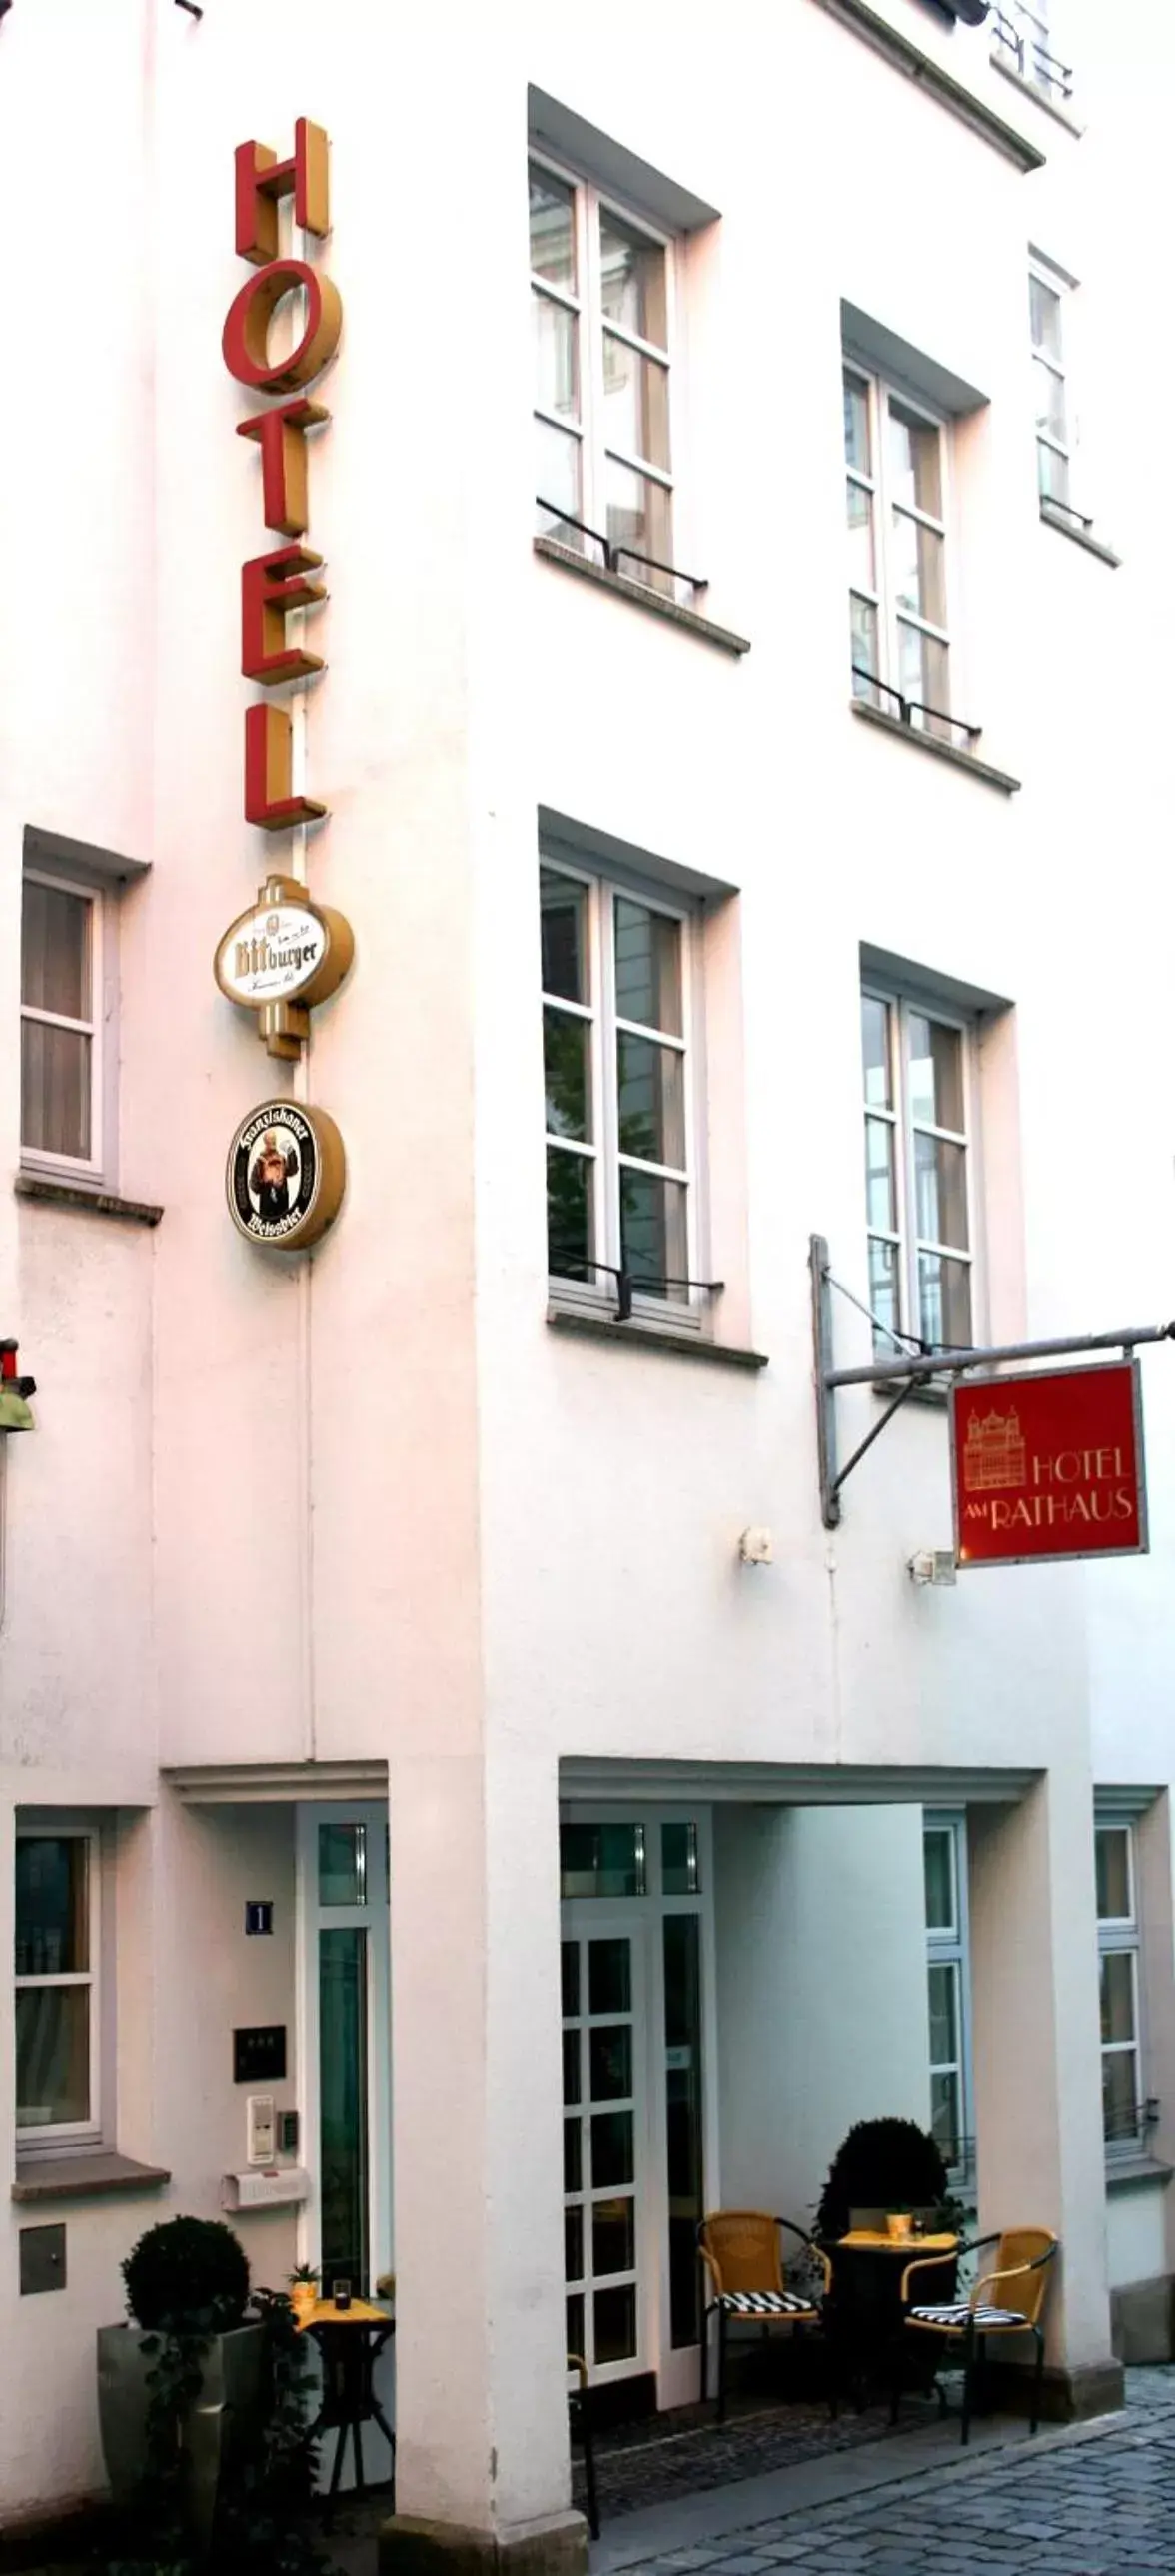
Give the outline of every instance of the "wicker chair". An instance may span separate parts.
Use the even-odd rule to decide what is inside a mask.
[[[960,2347],[964,2376],[961,2441],[969,2441],[974,2371],[982,2363],[988,2337],[1032,2334],[1036,2349],[1030,2427],[1034,2435],[1038,2426],[1044,2355],[1044,2332],[1040,2322],[1059,2241],[1047,2228],[1023,2228],[985,2237],[958,2249],[959,2257],[993,2246],[998,2248],[990,2269],[981,2272],[968,2296],[938,2303],[910,2291],[916,2276],[941,2270],[943,2258],[926,2257],[907,2266],[901,2281],[905,2331],[942,2337],[944,2362],[951,2347]],[[890,2419],[896,2421],[901,2374],[896,2377]]]
[[[727,2334],[730,2319],[759,2323],[765,2331],[778,2324],[799,2331],[819,2322],[823,2302],[788,2288],[780,2243],[781,2229],[796,2237],[820,2266],[826,2296],[831,2282],[831,2262],[806,2231],[786,2220],[760,2211],[727,2211],[708,2214],[698,2226],[698,2248],[711,2296],[704,2303],[701,2364],[701,2399],[707,2401],[710,2318],[718,2313],[717,2423],[725,2418]]]

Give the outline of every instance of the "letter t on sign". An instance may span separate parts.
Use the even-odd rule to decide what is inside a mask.
[[[253,140],[240,145],[235,152],[235,233],[237,254],[259,266],[278,257],[278,198],[293,192],[295,224],[321,238],[329,231],[328,141],[325,130],[302,117],[296,120],[294,154],[280,163],[272,149]]]
[[[308,482],[305,431],[331,418],[327,407],[299,397],[238,424],[237,434],[258,444],[261,450],[263,511],[265,526],[294,539],[305,534],[309,523]]]

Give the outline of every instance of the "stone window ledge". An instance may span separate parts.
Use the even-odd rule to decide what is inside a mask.
[[[1063,511],[1049,506],[1047,496],[1042,496],[1039,507],[1039,513],[1042,523],[1055,530],[1111,568],[1120,568],[1122,559],[1110,548],[1092,535],[1089,529]]]
[[[1022,95],[1066,130],[1076,139],[1081,139],[1087,129],[1073,116],[1069,108],[1054,101],[1040,85],[1027,79],[997,48],[990,55],[991,66]]]
[[[152,1228],[158,1225],[164,1213],[163,1206],[140,1202],[101,1190],[94,1190],[41,1173],[21,1170],[14,1182],[15,1194],[20,1197],[62,1207],[72,1207],[92,1215],[101,1215],[139,1224]]]
[[[695,611],[650,589],[646,584],[606,569],[575,550],[549,537],[538,536],[533,540],[534,554],[669,622],[735,658],[743,656],[751,650],[750,641]]]
[[[954,745],[915,727],[862,699],[850,699],[851,711],[855,717],[888,733],[918,751],[946,762],[1008,796],[1020,791],[1021,781]]]
[[[716,1343],[697,1335],[688,1335],[652,1325],[635,1318],[625,1323],[552,1305],[547,1312],[547,1325],[555,1330],[621,1347],[639,1348],[710,1365],[757,1372],[768,1366],[767,1356],[739,1346]]]
[[[1172,2179],[1173,2167],[1141,2151],[1136,2154],[1107,2158],[1105,2164],[1106,2191],[1111,2192],[1118,2188],[1148,2184],[1165,2187]]]
[[[171,2182],[171,2171],[143,2164],[111,2151],[34,2157],[20,2161],[11,2194],[13,2202],[24,2203],[159,2190]]]

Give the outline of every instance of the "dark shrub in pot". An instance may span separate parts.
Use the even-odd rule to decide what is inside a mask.
[[[266,2337],[264,2322],[246,2316],[250,2286],[248,2261],[236,2236],[221,2222],[179,2217],[148,2230],[122,2265],[132,2322],[98,2331],[98,2386],[100,2427],[107,2472],[116,2502],[139,2495],[168,2454],[179,2462],[178,2501],[184,2519],[203,2548],[209,2545],[224,2478],[259,2436]]]

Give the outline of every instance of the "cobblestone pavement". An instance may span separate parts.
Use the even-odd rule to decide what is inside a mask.
[[[1128,2413],[973,2459],[962,2457],[859,2498],[768,2522],[645,2562],[625,2576],[957,2576],[1160,2576],[1175,2576],[1175,2369],[1132,2373]]]

